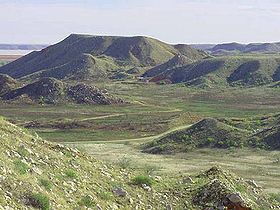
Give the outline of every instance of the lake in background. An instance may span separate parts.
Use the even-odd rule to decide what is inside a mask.
[[[25,55],[33,51],[31,50],[0,50],[0,55]]]

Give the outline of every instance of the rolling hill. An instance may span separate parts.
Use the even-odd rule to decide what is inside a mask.
[[[204,44],[198,45],[191,45],[195,48],[198,49],[202,49],[207,51],[213,55],[230,55],[243,53],[252,54],[269,54],[280,53],[280,42],[272,43],[258,43],[242,44],[234,42],[232,43],[226,43],[214,45],[202,45]]]
[[[155,67],[147,71],[143,76],[147,77],[151,74],[151,82],[167,81],[169,83],[185,83],[190,86],[203,87],[209,87],[217,85],[229,86],[255,86],[264,85],[276,82],[278,82],[280,78],[280,56],[227,56],[223,57],[204,59],[204,60],[178,67],[163,66],[159,71],[155,71]]]
[[[153,176],[148,177],[131,169],[122,169],[116,166],[108,165],[85,154],[76,149],[69,148],[62,145],[54,144],[43,140],[39,137],[0,118],[0,133],[1,137],[0,146],[0,207],[4,209],[39,209],[43,210],[58,209],[151,209],[197,209],[221,208],[247,210],[259,210],[272,208],[276,209],[279,204],[276,200],[264,193],[261,187],[249,183],[237,176],[219,167],[214,167],[207,171],[192,175],[172,177],[164,177],[157,179]]]
[[[143,145],[143,152],[158,154],[164,154],[182,152],[187,152],[194,149],[201,148],[219,148],[223,149],[228,148],[243,148],[243,147],[264,149],[269,150],[280,150],[280,129],[279,125],[280,119],[279,115],[274,115],[272,116],[265,116],[250,120],[242,119],[219,119],[207,118],[202,120],[183,130],[174,132],[166,136]]]
[[[101,90],[94,86],[90,86],[83,83],[79,83],[74,85],[69,85],[59,80],[52,78],[43,78],[38,81],[26,85],[20,88],[11,90],[5,94],[1,96],[1,99],[5,101],[21,101],[41,103],[54,104],[68,102],[83,104],[101,104],[105,105],[110,104],[120,104],[125,102],[118,98],[114,97],[110,95],[105,91]]]
[[[106,73],[109,73],[113,70],[121,70],[125,71],[134,67],[149,67],[158,65],[167,61],[179,53],[187,57],[189,60],[194,61],[205,58],[208,55],[204,51],[198,50],[186,45],[170,45],[155,39],[141,36],[131,37],[103,36],[96,36],[72,34],[62,41],[54,45],[48,47],[40,51],[33,52],[23,57],[0,68],[0,73],[7,74],[15,78],[27,77],[31,75],[36,78],[47,76],[62,79],[67,78],[95,78],[106,77]]]

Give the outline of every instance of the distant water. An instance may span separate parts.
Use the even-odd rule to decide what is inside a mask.
[[[0,50],[0,55],[25,55],[33,51],[31,50]]]

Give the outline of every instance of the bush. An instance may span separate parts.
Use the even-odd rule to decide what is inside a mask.
[[[29,169],[29,166],[25,163],[20,160],[16,160],[15,162],[14,160],[14,166],[16,171],[18,171],[21,175],[26,174]]]
[[[80,201],[77,203],[81,206],[85,206],[88,207],[88,208],[93,206],[95,204],[91,197],[92,196],[87,195],[87,196],[82,197]]]
[[[132,179],[132,184],[137,185],[141,185],[146,184],[147,186],[151,186],[153,183],[153,181],[150,177],[141,175],[139,176],[137,176]]]
[[[52,187],[52,184],[49,180],[45,179],[43,179],[43,178],[39,180],[40,185],[44,187],[46,190],[50,191]]]
[[[36,193],[38,194],[34,194],[29,197],[29,201],[28,205],[33,206],[31,207],[37,208],[43,210],[48,210],[50,209],[50,205],[49,198],[41,193]]]
[[[69,170],[65,171],[65,173],[66,177],[71,178],[76,178],[77,177],[76,173],[72,170]]]

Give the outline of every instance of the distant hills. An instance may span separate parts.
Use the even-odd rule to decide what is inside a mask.
[[[204,87],[227,86],[256,86],[274,83],[280,81],[280,56],[266,56],[262,55],[254,56],[247,56],[243,55],[241,56],[226,56],[204,59],[190,64],[186,64],[179,66],[176,64],[170,67],[171,60],[166,63],[161,65],[158,71],[158,67],[147,70],[143,75],[143,76],[151,79],[149,80],[155,82],[178,83],[184,83],[189,86],[204,88]]]
[[[280,42],[274,43],[257,43],[243,44],[232,42],[234,43],[227,43],[214,45],[212,44],[200,44],[192,45],[194,48],[203,50],[207,51],[213,55],[227,55],[243,53],[280,53]]]
[[[39,45],[25,44],[0,44],[0,50],[40,50],[47,47],[49,45],[42,45],[44,44]]]
[[[137,67],[145,68],[146,67],[154,67],[167,61],[178,54],[183,54],[191,62],[199,60],[209,56],[204,51],[195,49],[187,45],[180,44],[178,45],[171,45],[155,39],[141,36],[131,37],[105,36],[97,36],[72,34],[62,41],[54,45],[48,47],[38,52],[33,52],[23,57],[0,68],[0,73],[7,74],[15,78],[28,78],[52,77],[62,79],[85,79],[85,78],[93,80],[104,78],[114,77],[114,74],[126,73],[130,69]]]

